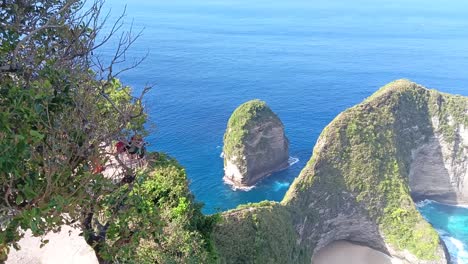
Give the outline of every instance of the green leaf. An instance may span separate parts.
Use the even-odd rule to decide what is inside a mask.
[[[23,191],[23,192],[25,195],[27,200],[32,200],[37,195],[31,187],[30,185],[25,185]]]
[[[18,195],[15,200],[16,204],[19,205],[22,203],[23,203],[24,199],[21,195],[18,194]]]
[[[36,141],[42,140],[44,137],[44,135],[35,130],[30,130],[30,135],[36,139],[38,140]]]

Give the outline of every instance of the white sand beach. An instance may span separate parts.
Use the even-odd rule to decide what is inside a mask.
[[[313,256],[312,261],[313,264],[404,264],[399,260],[391,257],[381,252],[368,247],[355,244],[345,241],[335,241],[320,250]]]

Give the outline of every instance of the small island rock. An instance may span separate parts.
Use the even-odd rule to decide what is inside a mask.
[[[225,181],[237,188],[243,188],[255,185],[260,180],[274,172],[288,167],[289,151],[289,142],[285,134],[284,125],[275,113],[269,108],[265,102],[258,100],[252,100],[243,104],[236,109],[230,117],[224,137],[224,146],[223,150],[224,156]]]

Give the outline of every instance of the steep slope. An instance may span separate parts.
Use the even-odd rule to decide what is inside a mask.
[[[284,218],[291,220],[295,231],[289,238],[295,240],[294,250],[285,245],[281,250],[286,254],[293,254],[294,263],[310,263],[313,254],[333,241],[344,240],[358,242],[411,263],[447,263],[443,246],[436,231],[424,220],[415,207],[411,194],[418,199],[427,197],[436,199],[440,197],[452,202],[465,201],[467,194],[465,186],[467,161],[468,98],[440,93],[405,80],[398,80],[385,86],[363,102],[341,113],[324,129],[317,142],[311,159],[290,188],[281,204]],[[243,224],[246,215],[235,222],[226,221],[218,230],[225,228],[235,229]],[[440,154],[431,160],[423,159],[426,149],[441,149]],[[431,166],[436,166],[441,173],[426,173]],[[256,255],[250,263],[263,263],[260,256]],[[447,184],[441,190],[437,185],[440,180]],[[217,244],[222,257],[224,250],[222,244]],[[232,212],[224,215],[225,219],[233,218]],[[249,210],[243,209],[240,214],[249,214]],[[262,255],[270,255],[274,252],[263,252]],[[251,247],[245,243],[241,247]],[[246,233],[237,236],[250,236]],[[228,259],[221,259],[232,264]]]

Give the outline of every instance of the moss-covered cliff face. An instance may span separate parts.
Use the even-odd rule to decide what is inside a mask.
[[[224,146],[223,150],[224,156],[225,179],[230,183],[237,187],[243,187],[253,185],[260,180],[273,172],[284,168],[288,166],[289,151],[289,143],[285,135],[283,124],[277,116],[263,101],[257,100],[253,100],[243,104],[236,109],[230,117],[224,138]]]
[[[278,203],[265,201],[260,203],[243,205],[236,209],[223,213],[223,221],[214,229],[214,242],[220,258],[220,263],[303,263],[303,261],[297,262],[299,256],[303,255],[300,251],[300,246],[296,242],[297,236],[290,213],[286,208]]]
[[[284,213],[276,215],[285,223],[292,222],[294,232],[289,233],[287,240],[296,240],[292,249],[287,243],[278,249],[285,255],[291,254],[296,263],[310,263],[313,253],[335,240],[348,240],[362,243],[410,263],[447,263],[446,257],[438,234],[419,214],[411,196],[419,198],[429,197],[434,198],[443,197],[456,202],[467,198],[465,181],[468,181],[466,173],[468,140],[466,133],[468,126],[468,98],[446,94],[424,88],[406,80],[398,80],[385,86],[362,103],[345,111],[335,118],[323,131],[314,149],[311,159],[290,188],[281,204],[275,206]],[[241,209],[242,218],[230,211],[224,215],[225,221],[216,231],[219,235],[227,230],[239,230],[238,236],[233,236],[231,244],[240,244],[247,249],[254,246],[245,239],[251,236],[241,228],[253,214],[267,208],[261,206],[251,210]],[[445,173],[441,175],[426,173],[428,168],[434,164],[434,160],[425,161],[424,156],[426,149],[440,148],[439,169]],[[262,263],[263,257],[279,253],[263,251],[255,254],[252,263]],[[435,178],[447,184],[442,190],[434,186],[433,182]],[[271,246],[269,234],[259,239]],[[222,260],[225,244],[218,243]],[[229,259],[225,257],[225,262],[232,263]],[[260,217],[259,221],[269,221]]]

